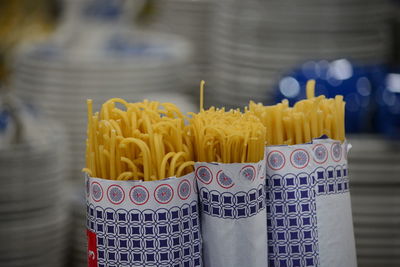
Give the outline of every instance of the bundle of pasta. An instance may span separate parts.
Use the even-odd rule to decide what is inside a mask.
[[[86,158],[88,166],[83,170],[87,173],[88,239],[89,266],[133,265],[138,266],[171,266],[172,263],[181,266],[200,266],[202,248],[199,221],[197,190],[193,190],[195,185],[193,166],[193,151],[189,136],[184,133],[184,117],[174,104],[145,101],[137,103],[128,103],[122,99],[114,98],[104,103],[100,112],[92,113],[92,100],[88,100],[88,133]],[[185,252],[176,252],[178,248]],[[123,105],[123,110],[116,105]]]
[[[196,114],[192,113],[192,117],[188,129],[189,134],[192,138],[195,151],[195,160],[205,162],[236,163],[253,162],[257,162],[263,159],[265,142],[266,130],[264,126],[257,117],[250,114],[244,114],[238,110],[230,110],[226,112],[224,108],[218,109],[213,107],[209,109]]]
[[[345,103],[342,96],[338,95],[333,99],[328,99],[322,95],[315,98],[314,93],[315,81],[312,80],[307,83],[307,99],[297,102],[293,107],[289,107],[287,100],[281,101],[283,102],[273,106],[263,106],[261,103],[257,104],[251,101],[249,105],[248,113],[253,114],[259,118],[267,128],[266,137],[268,145],[287,145],[300,144],[309,142],[313,139],[325,135],[336,140],[344,141],[345,137],[344,122],[344,111]]]
[[[265,254],[267,246],[265,195],[265,170],[264,151],[266,130],[258,118],[250,114],[244,114],[237,110],[226,111],[222,109],[211,108],[196,114],[192,114],[187,130],[193,142],[196,162],[195,169],[202,210],[201,217],[203,242],[203,256],[205,266],[213,267],[228,266],[267,266],[267,258]]]
[[[86,170],[91,176],[115,180],[142,180],[147,181],[161,179],[174,176],[178,177],[193,171],[193,152],[188,137],[184,135],[184,116],[174,104],[145,101],[137,103],[127,103],[124,99],[113,98],[104,103],[100,113],[92,113],[92,101],[88,99],[88,133],[86,159],[87,165]],[[115,103],[122,104],[126,110],[116,107]]]
[[[266,152],[267,196],[266,200],[268,208],[267,218],[268,226],[268,252],[269,266],[318,266],[331,267],[342,266],[353,267],[357,266],[354,239],[347,167],[347,159],[348,145],[345,140],[344,125],[344,107],[343,96],[338,96],[334,99],[328,99],[323,96],[314,97],[314,80],[307,83],[307,95],[308,99],[297,102],[293,107],[289,107],[287,101],[270,107],[251,103],[248,112],[259,117],[267,129],[266,135],[267,143]],[[325,134],[328,138],[319,138]]]

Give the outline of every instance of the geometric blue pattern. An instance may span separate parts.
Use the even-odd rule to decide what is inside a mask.
[[[222,193],[216,190],[209,191],[207,188],[203,187],[199,189],[199,194],[202,212],[202,214],[206,214],[213,217],[217,217],[225,219],[232,219],[247,218],[255,215],[265,209],[265,189],[263,185],[259,185],[259,188],[254,188],[246,192],[238,192],[234,194],[229,192],[224,192]]]
[[[98,206],[87,205],[87,228],[96,233],[97,237],[98,263],[98,267],[113,266],[154,266],[193,267],[202,265],[201,252],[202,249],[199,223],[198,202],[194,201],[189,204],[185,204],[180,207],[173,207],[169,209],[161,208],[157,210],[151,210],[149,209],[141,211],[136,209],[127,210],[121,209],[102,208]]]
[[[270,267],[279,266],[279,267],[312,266],[319,266],[317,226],[315,185],[316,185],[315,175],[310,175],[306,173],[299,174],[287,174],[283,176],[276,174],[267,177],[266,183],[267,219],[268,249],[268,259]]]
[[[314,174],[317,180],[317,186],[316,191],[317,195],[324,195],[337,194],[349,192],[349,180],[347,170],[347,164],[343,165],[331,166],[325,168],[320,167],[315,170]]]

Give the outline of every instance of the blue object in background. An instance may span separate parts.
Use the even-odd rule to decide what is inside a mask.
[[[392,73],[387,74],[382,82],[378,87],[376,97],[376,101],[378,106],[377,119],[377,123],[378,131],[393,139],[400,139],[400,72]]]
[[[284,99],[288,99],[291,105],[300,100],[306,98],[306,84],[309,79],[316,79],[316,85],[315,94],[332,98],[336,95],[343,95],[346,102],[346,132],[350,133],[369,132],[373,130],[373,123],[372,116],[374,109],[374,101],[373,89],[376,84],[378,84],[384,75],[386,69],[382,66],[372,66],[368,67],[355,65],[346,59],[339,59],[330,62],[325,60],[305,62],[302,66],[291,71],[280,80],[276,90],[277,94],[276,98],[278,102]]]
[[[93,17],[100,18],[104,20],[114,20],[119,18],[122,13],[122,12],[124,1],[118,0],[97,0],[93,1],[89,1],[83,11],[84,14],[88,17]]]
[[[7,127],[9,120],[9,112],[7,110],[4,110],[0,111],[0,133],[4,131]]]

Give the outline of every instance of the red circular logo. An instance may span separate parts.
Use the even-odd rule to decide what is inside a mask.
[[[291,163],[295,168],[302,169],[306,167],[308,165],[309,161],[309,155],[307,151],[303,149],[297,149],[293,151],[290,156]]]
[[[313,152],[314,156],[313,158],[316,163],[321,164],[325,163],[327,161],[328,157],[328,149],[322,144],[318,144],[313,147]]]
[[[184,200],[188,199],[191,193],[191,186],[190,182],[186,179],[185,179],[181,181],[178,186],[178,196],[183,200]]]
[[[107,190],[107,197],[109,201],[113,204],[118,205],[124,201],[125,197],[125,193],[121,186],[114,184],[110,186],[109,186]]]
[[[245,179],[250,180],[248,181],[253,181],[255,179],[256,175],[256,170],[254,166],[250,165],[245,165],[240,171],[239,175]]]
[[[212,172],[211,171],[208,167],[204,166],[201,166],[196,169],[196,176],[202,183],[206,184],[210,184],[213,178]]]
[[[138,205],[142,205],[148,202],[150,194],[149,193],[146,187],[145,187],[141,185],[137,185],[132,187],[129,193],[130,200],[135,204]]]
[[[96,202],[98,202],[102,200],[103,196],[103,189],[101,185],[97,182],[92,182],[91,187],[91,191],[92,199]]]
[[[279,170],[283,168],[285,166],[286,160],[283,153],[279,151],[275,150],[270,152],[269,151],[267,158],[267,163],[269,167],[273,170]]]
[[[154,192],[154,196],[156,201],[161,204],[166,204],[170,202],[173,198],[174,193],[173,189],[170,185],[166,184],[162,184],[158,186],[157,187]]]
[[[217,174],[216,177],[217,183],[223,188],[228,189],[234,186],[236,184],[233,181],[233,179],[225,174],[221,169]]]
[[[342,156],[342,147],[340,143],[338,142],[336,142],[332,144],[331,149],[331,154],[332,158],[335,162],[339,162],[341,160]]]

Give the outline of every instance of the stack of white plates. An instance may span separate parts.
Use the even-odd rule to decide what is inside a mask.
[[[348,58],[362,64],[367,63],[380,63],[385,61],[388,50],[388,41],[390,32],[384,23],[387,18],[387,8],[384,1],[366,0],[340,0],[328,1],[306,0],[278,0],[266,1],[250,0],[246,1],[232,0],[219,1],[213,20],[213,40],[211,49],[212,67],[211,66],[213,92],[208,95],[211,103],[243,106],[250,99],[272,104],[274,95],[273,86],[281,75],[307,60],[320,59],[330,60],[340,58]]]
[[[70,244],[69,263],[71,267],[87,267],[87,249],[86,226],[86,208],[84,192],[83,182],[80,183],[76,183],[73,187],[72,185],[70,193],[71,201],[72,221],[70,229],[70,236],[71,240]]]
[[[185,77],[184,80],[186,80],[188,85],[194,85],[197,89],[200,80],[207,80],[207,70],[208,72],[210,57],[209,59],[210,29],[210,21],[214,5],[214,1],[208,0],[166,0],[164,1],[157,1],[155,6],[157,13],[157,17],[153,27],[161,31],[176,34],[186,38],[192,45],[194,49],[192,59],[192,63],[184,73]]]
[[[67,233],[66,229],[68,225],[67,218],[65,211],[66,206],[58,205],[58,207],[51,212],[43,213],[36,212],[31,216],[24,216],[8,221],[0,221],[1,228],[0,233],[1,240],[3,241],[0,247],[0,259],[2,266],[13,267],[39,266],[48,267],[64,266],[67,249]]]
[[[400,144],[391,143],[382,138],[374,136],[350,136],[349,140],[353,147],[349,155],[349,167],[351,183],[351,193],[358,261],[359,267],[391,266],[395,267],[400,266],[400,167]]]
[[[3,141],[0,150],[0,266],[33,266],[50,267],[63,266],[67,247],[67,236],[68,214],[64,184],[65,163],[64,158],[65,151],[63,133],[58,129],[50,129],[50,121],[43,122],[30,117],[31,125],[35,124],[37,126],[32,128],[29,124],[25,124],[27,118],[21,115],[15,124],[15,112],[7,120],[6,127],[2,129],[2,133],[14,124],[19,128],[19,143],[11,143],[7,145]],[[26,136],[34,134],[34,129],[40,129],[39,136]]]
[[[170,92],[181,92],[181,88],[177,76],[182,71],[189,54],[189,44],[177,37],[172,35],[138,32],[133,32],[124,28],[112,27],[96,28],[102,26],[93,26],[93,31],[88,27],[78,34],[72,33],[70,37],[55,38],[47,43],[33,48],[28,49],[17,56],[13,78],[13,86],[20,97],[37,105],[42,109],[44,113],[62,123],[67,131],[70,144],[69,154],[71,177],[77,179],[83,179],[80,171],[84,166],[84,159],[86,132],[86,99],[90,98],[94,100],[94,111],[99,110],[101,104],[108,99],[116,97],[123,98],[128,101],[141,101],[150,94]]]

